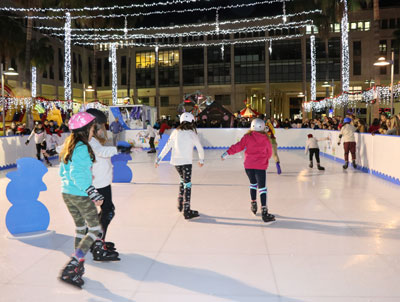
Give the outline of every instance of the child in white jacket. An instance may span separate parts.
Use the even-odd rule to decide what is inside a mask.
[[[326,140],[329,138],[318,139],[314,138],[312,134],[308,134],[308,138],[306,142],[305,153],[306,155],[309,151],[309,158],[310,162],[309,167],[312,168],[313,168],[313,159],[314,153],[316,158],[317,166],[318,170],[325,170],[325,168],[320,165],[320,159],[319,152],[320,154],[318,143],[318,141]]]
[[[172,151],[170,163],[174,165],[180,176],[180,182],[178,200],[178,210],[183,211],[184,219],[189,219],[200,216],[197,210],[191,210],[190,206],[191,190],[192,185],[191,180],[192,171],[193,151],[194,146],[196,146],[199,156],[199,166],[202,167],[204,163],[204,150],[197,135],[196,128],[194,124],[194,116],[190,113],[183,113],[180,118],[180,125],[172,133],[167,143],[160,154],[158,156],[155,165],[158,168],[159,163],[170,150],[172,147]]]
[[[112,201],[111,185],[113,177],[113,169],[111,161],[111,157],[118,154],[117,148],[113,146],[105,146],[103,145],[107,140],[105,125],[107,118],[104,113],[99,110],[90,108],[86,111],[95,117],[95,129],[94,134],[89,143],[96,157],[96,161],[93,163],[92,170],[93,179],[92,184],[96,189],[104,198],[99,215],[100,223],[102,227],[102,233],[101,238],[98,238],[92,247],[92,252],[94,260],[101,261],[111,261],[120,260],[118,257],[119,255],[115,248],[115,244],[112,242],[106,242],[105,240],[108,227],[115,214],[115,207]]]

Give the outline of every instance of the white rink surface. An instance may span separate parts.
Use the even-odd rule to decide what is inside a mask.
[[[107,239],[115,242],[122,258],[121,262],[93,263],[91,253],[87,255],[84,289],[80,290],[58,281],[57,276],[73,251],[74,225],[61,197],[58,167],[50,168],[44,179],[49,191],[42,192],[39,199],[49,208],[51,220],[49,229],[56,232],[45,237],[20,240],[8,239],[9,234],[5,226],[5,215],[11,204],[5,199],[5,189],[8,181],[2,172],[0,179],[0,301],[194,301],[226,301],[359,302],[363,301],[384,302],[400,301],[400,234],[399,230],[400,212],[400,187],[370,175],[351,169],[343,172],[340,164],[322,157],[326,172],[307,168],[308,161],[303,151],[280,151],[283,174],[277,175],[273,159],[267,176],[269,209],[277,218],[276,223],[268,226],[250,212],[248,181],[243,168],[241,154],[222,162],[219,158],[222,150],[206,150],[206,164],[202,169],[194,165],[192,200],[192,208],[199,210],[201,218],[186,222],[176,208],[178,176],[173,167],[163,163],[157,171],[153,166],[154,156],[137,152],[132,163],[134,178],[132,184],[112,184],[116,215],[110,226]]]

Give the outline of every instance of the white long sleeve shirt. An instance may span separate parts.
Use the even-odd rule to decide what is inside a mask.
[[[36,133],[34,128],[29,137],[28,138],[29,142],[31,139],[33,135],[36,144],[40,144],[44,141],[46,140],[47,134],[44,128],[41,133]]]
[[[95,188],[104,188],[112,183],[113,175],[113,169],[111,161],[111,156],[118,154],[117,148],[113,146],[105,146],[101,145],[99,141],[93,137],[89,143],[94,152],[97,160],[93,163],[92,170],[93,179],[92,183]]]
[[[156,136],[156,132],[154,128],[150,125],[147,125],[146,136],[149,136],[151,138]]]
[[[204,150],[200,142],[198,135],[194,131],[190,130],[174,130],[171,134],[169,139],[167,143],[158,157],[161,160],[172,148],[170,163],[175,166],[182,165],[192,164],[193,158],[193,153],[194,145],[197,149],[200,163],[204,161]]]
[[[355,134],[356,129],[353,125],[349,124],[345,124],[341,129],[340,134],[342,134],[342,139],[344,143],[347,142],[356,142],[355,137],[354,132]]]
[[[319,149],[319,147],[318,142],[321,141],[327,140],[329,138],[324,138],[318,139],[314,137],[312,137],[307,139],[305,149],[305,153],[307,154],[309,149]]]

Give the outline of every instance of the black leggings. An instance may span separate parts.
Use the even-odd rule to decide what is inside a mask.
[[[154,146],[155,137],[150,137],[149,143],[150,147],[151,150],[155,150],[155,144]]]
[[[192,185],[191,180],[192,170],[192,166],[190,163],[189,165],[185,165],[175,166],[175,167],[179,174],[180,178],[179,192],[178,199],[182,201],[184,200],[184,203],[190,205],[191,191],[191,187]]]
[[[101,188],[97,188],[98,192],[102,195],[104,196],[104,200],[101,206],[101,210],[99,214],[99,218],[101,226],[103,231],[101,239],[105,240],[107,230],[108,226],[113,218],[115,214],[115,207],[112,201],[112,196],[111,185]]]
[[[39,160],[41,160],[41,155],[42,153],[45,160],[47,161],[45,162],[49,162],[47,155],[46,155],[42,152],[46,152],[46,150],[47,146],[46,141],[44,141],[40,144],[36,144],[37,158]]]
[[[260,195],[261,203],[262,206],[265,207],[267,202],[267,198],[266,177],[266,170],[250,169],[245,169],[247,175],[250,181],[250,192],[251,200],[254,201],[256,200],[257,190],[257,186]]]
[[[320,163],[320,158],[319,154],[320,152],[318,148],[310,148],[309,151],[309,158],[312,163],[313,159],[313,155],[315,154],[315,157],[318,164]]]

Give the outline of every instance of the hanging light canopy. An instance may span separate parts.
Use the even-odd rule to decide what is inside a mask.
[[[328,83],[330,82],[325,81],[321,86],[321,87],[328,88],[326,87],[330,87],[332,86]]]
[[[90,84],[85,90],[88,92],[94,92],[95,90]]]

